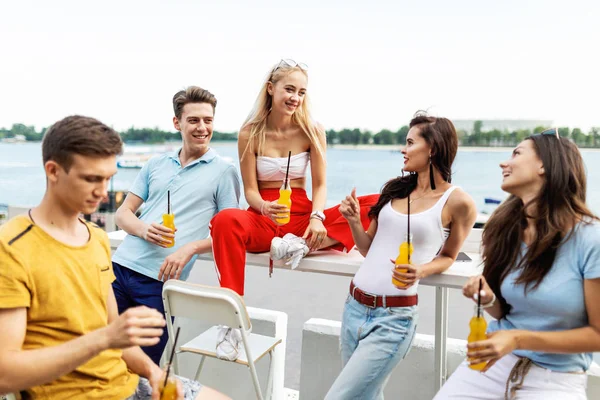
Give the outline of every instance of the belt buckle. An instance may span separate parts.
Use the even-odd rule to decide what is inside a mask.
[[[377,295],[373,295],[369,294],[363,292],[363,296],[370,297],[374,298],[373,299],[373,303],[372,305],[364,303],[365,306],[369,308],[376,308],[377,300]]]

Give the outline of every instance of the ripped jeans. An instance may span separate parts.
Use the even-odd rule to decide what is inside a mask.
[[[408,353],[415,335],[418,318],[418,307],[384,307],[370,308],[358,302],[349,295],[344,308],[340,338],[340,346],[343,368],[336,380],[325,397],[326,400],[383,400],[383,390],[393,370]]]

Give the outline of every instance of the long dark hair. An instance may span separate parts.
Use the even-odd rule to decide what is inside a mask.
[[[423,112],[417,112],[409,125],[410,128],[417,126],[419,133],[431,148],[431,164],[438,170],[445,181],[451,182],[451,167],[457,152],[458,144],[458,137],[454,125],[449,119],[432,117],[427,115]],[[369,218],[377,218],[384,205],[396,198],[405,198],[416,188],[418,175],[417,173],[412,173],[408,175],[397,177],[389,181],[383,186],[381,194],[377,203],[369,210]]]
[[[503,315],[510,311],[510,306],[501,295],[500,287],[502,282],[512,270],[522,269],[515,283],[525,285],[525,291],[537,288],[551,268],[560,244],[571,235],[576,224],[581,221],[588,221],[598,219],[586,206],[586,179],[584,163],[577,147],[567,139],[548,135],[532,135],[524,140],[531,140],[544,168],[544,183],[538,195],[525,205],[520,198],[512,195],[497,208],[485,225],[482,238],[484,270],[483,275],[501,303]],[[528,217],[535,218],[535,237],[525,255],[518,261]],[[529,215],[528,208],[533,207],[536,215]]]

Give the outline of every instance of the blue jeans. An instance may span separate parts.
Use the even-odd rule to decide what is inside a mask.
[[[196,399],[197,395],[202,388],[202,386],[199,382],[195,381],[179,376],[176,378],[181,381],[184,393],[184,400],[192,400]],[[150,384],[146,378],[140,377],[138,386],[134,394],[125,400],[151,400],[152,392]]]
[[[398,363],[405,357],[409,350],[414,337],[418,320],[418,306],[404,307],[387,307],[369,308],[359,303],[349,295],[344,309],[340,339],[340,346],[343,368],[325,398],[327,400],[368,400],[383,399],[383,390],[391,373]]]
[[[142,305],[155,309],[164,315],[164,307],[162,297],[163,282],[146,276],[130,269],[117,263],[113,262],[113,269],[116,279],[112,284],[118,307],[119,314],[121,314],[130,308]],[[168,332],[165,326],[159,342],[155,345],[141,348],[158,366],[165,347],[168,341]]]

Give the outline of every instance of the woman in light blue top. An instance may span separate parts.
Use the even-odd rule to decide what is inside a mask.
[[[572,142],[559,136],[555,128],[527,138],[516,147],[510,159],[500,164],[503,176],[502,189],[511,195],[495,212],[485,226],[482,239],[484,267],[483,276],[471,278],[463,289],[464,296],[475,299],[480,296],[484,308],[495,320],[488,325],[488,339],[468,344],[467,360],[455,372],[434,399],[586,399],[587,370],[592,363],[592,352],[600,351],[600,221],[586,206],[586,179],[583,161],[578,149]],[[488,363],[481,373],[469,368],[468,364]],[[480,280],[483,285],[481,292],[477,294]]]

